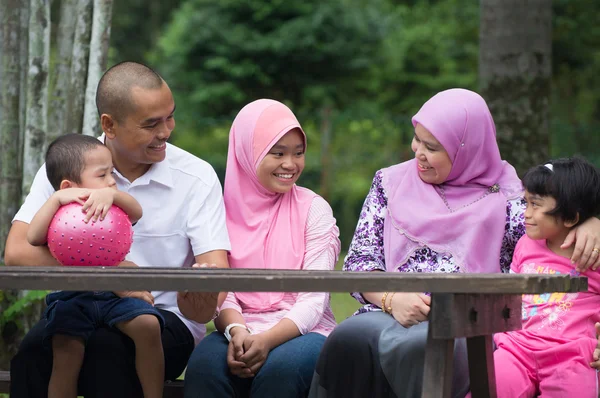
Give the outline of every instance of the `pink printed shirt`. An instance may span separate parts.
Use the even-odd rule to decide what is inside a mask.
[[[272,306],[269,310],[256,313],[250,312],[241,306],[231,291],[220,309],[234,309],[242,314],[248,327],[255,333],[263,332],[273,327],[283,318],[290,319],[298,328],[301,334],[315,332],[327,336],[337,324],[331,309],[329,293],[301,292],[302,293],[291,292],[285,293],[282,300]],[[333,270],[337,261],[340,251],[339,230],[336,225],[332,210],[328,203],[322,197],[315,197],[309,210],[305,234],[306,244],[303,270]]]
[[[588,292],[564,293],[559,292],[529,295],[523,295],[522,320],[522,330],[495,335],[495,340],[498,345],[502,343],[516,343],[532,351],[548,349],[552,345],[557,345],[582,339],[590,339],[596,341],[594,324],[600,320],[600,273],[596,271],[587,271],[581,275],[588,278]],[[519,241],[516,246],[511,267],[511,272],[523,274],[558,274],[576,276],[580,275],[570,263],[570,259],[557,255],[547,248],[545,240],[533,240],[525,235]]]

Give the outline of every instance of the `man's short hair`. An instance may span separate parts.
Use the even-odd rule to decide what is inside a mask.
[[[113,117],[117,122],[123,122],[130,113],[134,112],[134,105],[131,100],[131,91],[134,86],[140,87],[144,89],[159,89],[164,82],[161,76],[156,72],[147,66],[139,63],[127,61],[115,65],[106,71],[99,81],[96,96],[96,104],[99,115],[107,114]]]
[[[86,166],[85,157],[86,153],[100,146],[104,146],[102,142],[96,138],[90,136],[79,134],[66,134],[55,139],[48,147],[45,160],[46,164],[46,172],[48,179],[55,190],[59,190],[61,181],[68,180],[77,183],[81,183],[81,176]]]

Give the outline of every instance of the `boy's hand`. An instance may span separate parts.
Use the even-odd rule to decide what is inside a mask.
[[[91,218],[95,223],[99,219],[102,221],[105,217],[113,203],[117,190],[108,186],[107,188],[92,190],[83,206],[83,210],[86,214],[84,220],[87,224]]]
[[[66,188],[68,189],[57,190],[53,195],[58,202],[60,206],[66,205],[72,203],[78,203],[84,206],[84,202],[90,196],[91,190],[82,188]]]

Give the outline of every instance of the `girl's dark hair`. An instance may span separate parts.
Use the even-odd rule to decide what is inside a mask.
[[[99,146],[103,146],[102,142],[96,138],[90,136],[79,134],[67,134],[57,138],[50,144],[46,153],[46,172],[48,179],[55,190],[59,190],[60,186],[62,180],[68,180],[77,183],[81,183],[81,175],[86,166],[85,161],[85,154]]]
[[[579,213],[578,224],[600,213],[600,171],[585,159],[577,157],[552,160],[542,165],[536,166],[527,171],[523,179],[524,188],[530,193],[542,196],[549,196],[555,199],[557,206],[546,214],[558,217],[565,221],[575,221]]]

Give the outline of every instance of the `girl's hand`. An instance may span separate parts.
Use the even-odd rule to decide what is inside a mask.
[[[595,323],[595,327],[597,338],[597,344],[596,348],[593,353],[593,362],[590,363],[590,366],[596,369],[600,369],[600,323]]]
[[[430,310],[431,298],[423,293],[395,293],[392,298],[390,305],[392,308],[392,315],[400,324],[406,328],[419,324],[421,322],[426,321]]]
[[[572,229],[561,246],[562,249],[568,248],[575,243],[575,248],[570,262],[577,264],[576,270],[580,272],[584,272],[590,268],[596,271],[600,265],[600,220],[594,217],[587,220],[580,225]]]
[[[87,224],[91,218],[95,223],[99,219],[102,221],[105,217],[113,203],[117,190],[114,188],[109,187],[105,188],[92,190],[86,202],[84,203],[82,211],[86,213],[84,220]]]
[[[250,370],[243,361],[239,360],[244,353],[244,349],[243,345],[244,341],[250,334],[248,331],[242,328],[235,328],[231,330],[239,329],[233,334],[228,347],[227,356],[227,363],[231,373],[239,377],[244,378],[252,377],[254,376]]]
[[[240,358],[241,361],[245,363],[246,367],[250,369],[250,375],[245,377],[254,377],[263,365],[266,360],[271,349],[271,347],[264,333],[258,333],[260,334],[250,335],[246,337],[243,344],[244,348],[244,353]]]

